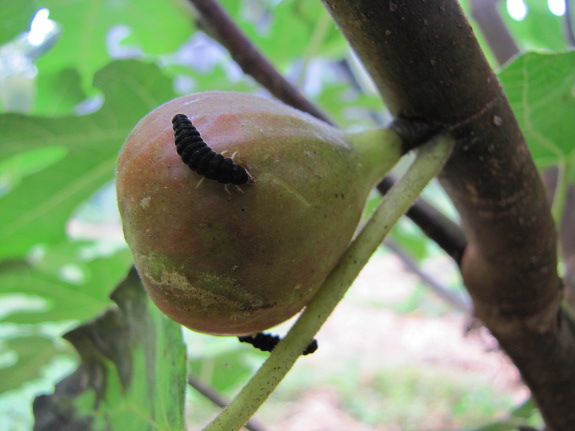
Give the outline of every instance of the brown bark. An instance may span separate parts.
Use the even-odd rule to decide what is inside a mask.
[[[462,276],[474,302],[475,313],[493,333],[517,366],[532,391],[550,430],[571,431],[575,429],[575,331],[569,317],[561,311],[562,288],[556,269],[556,234],[543,187],[511,109],[473,34],[472,30],[456,0],[431,1],[427,0],[322,0],[373,78],[388,107],[398,117],[421,120],[450,131],[459,141],[441,176],[441,181],[461,216],[468,243],[462,261]]]

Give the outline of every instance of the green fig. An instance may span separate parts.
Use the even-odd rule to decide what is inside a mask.
[[[247,94],[227,92],[204,92],[175,99],[153,110],[138,123],[125,142],[118,159],[116,180],[118,202],[126,240],[133,254],[135,265],[150,296],[157,306],[172,319],[195,331],[217,335],[245,335],[265,330],[290,318],[305,306],[334,267],[353,237],[370,190],[401,155],[401,143],[392,132],[380,130],[356,134],[346,133],[279,102]],[[212,151],[230,157],[249,174],[249,181],[241,185],[223,184],[203,177],[185,164],[176,151],[172,119],[177,113],[188,116]]]

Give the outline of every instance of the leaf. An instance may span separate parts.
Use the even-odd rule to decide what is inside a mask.
[[[282,1],[276,6],[266,6],[263,2],[259,5],[255,2],[239,2],[235,0],[223,0],[221,3],[246,35],[276,66],[282,68],[295,59],[300,60],[314,33],[322,15],[327,15],[327,12],[320,2],[312,2],[305,0],[294,0]],[[347,43],[332,21],[330,20],[327,31],[319,46],[315,47],[313,55],[329,56],[340,55],[347,50]]]
[[[224,392],[234,388],[239,384],[245,382],[254,371],[254,359],[260,359],[266,355],[254,349],[246,349],[245,346],[240,346],[238,341],[238,345],[231,350],[215,355],[209,353],[203,357],[190,358],[189,363],[189,369],[192,374],[202,377],[203,380],[216,390]],[[207,368],[210,373],[205,373]]]
[[[48,166],[62,159],[66,155],[66,150],[61,146],[53,146],[49,147],[45,147],[18,153],[0,162],[0,197],[9,192],[9,190],[14,188],[20,183],[22,179],[29,175],[36,173],[44,169]]]
[[[517,424],[512,423],[505,421],[500,421],[502,422],[497,422],[475,428],[469,429],[464,430],[466,431],[517,431]]]
[[[59,118],[42,118],[10,114],[0,115],[0,160],[8,158],[21,151],[28,151],[51,146],[62,146],[66,151],[66,156],[43,170],[22,180],[18,187],[0,198],[0,258],[23,256],[34,244],[59,242],[65,238],[65,223],[78,205],[112,178],[117,155],[123,142],[137,121],[149,111],[164,102],[174,97],[171,81],[164,76],[156,66],[132,60],[113,62],[95,76],[95,85],[103,91],[105,102],[101,109],[90,115]]]
[[[572,122],[575,117],[575,51],[557,54],[543,53],[527,53],[520,56],[507,66],[499,75],[502,84],[523,132],[536,163],[541,167],[545,167],[574,156],[575,152],[575,129]]]
[[[63,27],[62,37],[50,53],[43,57],[38,63],[41,74],[45,72],[57,72],[69,68],[77,68],[84,83],[89,83],[96,71],[102,68],[113,59],[108,48],[112,40],[110,32],[113,28],[125,27],[129,36],[129,42],[136,45],[139,51],[156,54],[173,52],[190,34],[190,22],[181,2],[169,1],[142,0],[138,2],[130,1],[111,1],[89,0],[75,1],[51,0],[40,0],[41,5],[49,9],[51,18]]]
[[[522,21],[517,21],[511,18],[505,10],[506,2],[500,2],[500,7],[501,13],[506,25],[520,46],[522,50],[548,49],[557,51],[567,49],[568,47],[565,40],[562,20],[565,19],[551,13],[548,6],[547,1],[537,0],[523,0],[527,7],[528,13]]]
[[[56,355],[62,353],[64,349],[55,345],[52,339],[41,336],[26,336],[13,339],[5,342],[7,349],[16,354],[17,358],[16,362],[9,367],[0,368],[0,393],[2,393],[18,387],[22,384],[41,375],[40,371],[43,366]]]
[[[94,321],[67,333],[65,337],[79,352],[81,363],[76,371],[56,385],[54,394],[38,396],[34,403],[35,431],[104,430],[108,431],[183,430],[186,371],[185,349],[180,326],[163,315],[149,300],[135,270],[132,270],[111,296],[119,307],[109,309]]]
[[[73,69],[65,69],[55,72],[46,72],[38,74],[37,84],[38,92],[34,108],[35,115],[54,116],[58,116],[69,115],[77,105],[86,99],[86,95],[82,88],[81,78],[77,70]]]
[[[12,0],[0,0],[0,29],[0,45],[9,41],[19,34],[27,31],[35,10],[34,4],[34,0],[20,0],[16,1]]]
[[[526,401],[519,405],[511,411],[511,416],[515,418],[528,419],[533,416],[539,413],[539,412],[532,397],[529,397]]]
[[[34,259],[32,263],[24,261],[5,261],[0,264],[0,294],[23,294],[40,298],[47,304],[44,308],[31,311],[23,311],[13,312],[1,318],[0,321],[23,324],[40,324],[46,322],[71,321],[79,321],[93,318],[109,305],[109,295],[114,286],[120,281],[131,264],[131,255],[127,249],[110,255],[100,255],[96,257],[84,257],[90,248],[89,244],[78,242],[69,242],[45,249],[43,257]]]

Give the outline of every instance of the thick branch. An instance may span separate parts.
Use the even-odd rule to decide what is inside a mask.
[[[468,241],[462,262],[462,276],[473,299],[476,314],[494,334],[518,367],[537,401],[551,431],[575,430],[575,411],[572,406],[575,395],[575,338],[569,318],[559,308],[562,293],[560,280],[556,271],[556,234],[543,187],[511,109],[473,34],[472,30],[456,0],[431,1],[393,0],[383,2],[376,0],[324,0],[326,6],[372,76],[387,105],[396,116],[421,119],[450,131],[459,141],[441,176],[442,183],[460,213]]]

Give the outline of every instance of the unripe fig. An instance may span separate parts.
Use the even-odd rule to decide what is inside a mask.
[[[193,330],[216,335],[242,335],[256,333],[285,321],[303,308],[333,268],[353,237],[368,195],[374,184],[400,157],[400,143],[391,132],[383,130],[362,134],[347,134],[279,102],[246,94],[225,92],[204,92],[175,99],[153,110],[136,125],[122,148],[117,165],[117,197],[126,240],[132,251],[136,267],[152,300],[172,319]],[[214,153],[222,153],[249,172],[250,181],[238,186],[203,178],[184,163],[176,151],[171,119],[178,114],[187,115]]]

